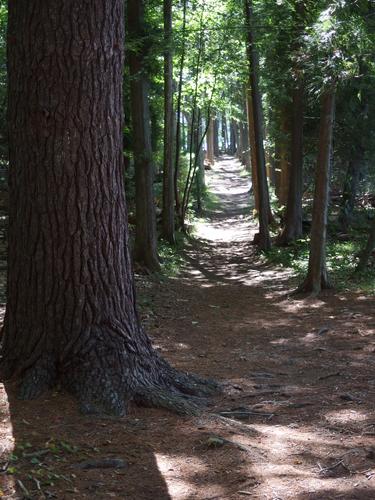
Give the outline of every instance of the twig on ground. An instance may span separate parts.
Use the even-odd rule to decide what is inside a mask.
[[[332,373],[325,375],[324,375],[318,378],[319,382],[321,380],[325,380],[332,377],[340,376],[341,374],[341,372],[334,372],[336,373]]]
[[[212,438],[222,441],[224,443],[232,445],[239,449],[239,450],[244,451],[248,453],[253,454],[256,459],[260,459],[264,457],[263,456],[262,453],[255,449],[249,446],[245,445],[242,444],[235,441],[229,440],[220,436],[214,435],[213,434]]]
[[[330,471],[332,471],[341,465],[344,468],[351,474],[352,474],[352,472],[344,463],[342,459],[340,459],[340,460],[331,466],[325,467],[323,467],[319,464],[321,463],[317,463],[319,470],[319,474],[325,474]]]

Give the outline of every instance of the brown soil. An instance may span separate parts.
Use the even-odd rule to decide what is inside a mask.
[[[217,204],[208,214],[207,220],[198,224],[196,238],[186,250],[186,263],[179,277],[160,280],[139,278],[138,286],[146,327],[163,355],[179,368],[215,378],[222,382],[224,391],[200,417],[182,418],[166,412],[132,407],[127,417],[119,419],[85,417],[78,414],[76,403],[67,396],[56,392],[46,395],[42,400],[25,403],[15,400],[13,387],[1,388],[0,403],[0,498],[108,499],[284,499],[375,499],[375,356],[375,321],[373,317],[373,298],[359,294],[341,295],[329,292],[316,299],[291,300],[284,295],[291,287],[292,273],[265,265],[257,256],[250,242],[256,228],[249,216],[248,180],[240,175],[240,165],[226,157],[208,174],[211,190],[217,197]],[[103,468],[102,459],[122,459],[121,467]],[[80,463],[93,459],[98,468],[81,468]]]

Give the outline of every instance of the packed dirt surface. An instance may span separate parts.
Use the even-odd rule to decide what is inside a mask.
[[[208,186],[216,201],[197,227],[196,234],[186,248],[183,270],[176,278],[138,278],[138,292],[145,325],[161,353],[178,368],[216,379],[222,384],[223,390],[198,417],[180,417],[164,411],[131,407],[128,416],[120,419],[83,417],[79,414],[75,401],[57,391],[38,401],[18,402],[13,387],[2,388],[0,403],[0,498],[115,499],[183,500],[240,499],[245,498],[275,500],[375,499],[375,338],[374,299],[360,294],[337,295],[332,290],[317,298],[288,298],[293,280],[291,272],[266,265],[250,244],[256,229],[251,216],[249,182],[238,163],[230,158],[222,158],[208,174]]]

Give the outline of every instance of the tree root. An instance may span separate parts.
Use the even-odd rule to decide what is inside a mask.
[[[19,388],[18,398],[22,400],[31,400],[36,399],[53,386],[56,382],[56,371],[55,364],[51,358],[45,357],[39,359],[34,365],[25,372]]]
[[[41,358],[23,373],[18,397],[25,400],[34,399],[58,383],[79,401],[81,412],[86,415],[103,415],[122,416],[126,414],[127,403],[132,400],[143,406],[167,409],[182,415],[196,415],[207,402],[207,398],[220,391],[219,385],[212,380],[206,380],[196,375],[181,372],[172,367],[153,349],[146,336],[140,330],[140,343],[136,345],[125,334],[113,334],[113,329],[106,326],[106,332],[103,328],[91,328],[89,339],[83,346],[58,362],[55,357],[47,355]]]
[[[196,403],[196,399],[190,398],[171,390],[162,389],[155,387],[150,387],[138,392],[134,397],[134,401],[140,406],[155,408],[161,408],[169,410],[180,415],[194,416],[199,414],[201,410],[199,406]]]

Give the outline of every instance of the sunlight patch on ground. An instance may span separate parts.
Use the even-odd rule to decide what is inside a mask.
[[[345,423],[365,421],[368,419],[368,415],[366,413],[356,410],[343,409],[345,410],[332,411],[325,415],[325,419],[331,423]]]
[[[6,463],[9,456],[14,450],[15,446],[15,440],[13,434],[13,429],[10,417],[9,405],[6,391],[2,383],[0,386],[0,468]],[[15,488],[15,481],[13,476],[9,474],[1,474],[0,477],[0,497],[10,498],[14,498]]]
[[[212,473],[208,468],[205,462],[196,457],[191,457],[164,455],[156,453],[155,458],[158,468],[167,486],[170,497],[174,500],[186,500],[190,498],[197,498],[197,490],[200,499],[209,494],[215,495],[215,498],[225,498],[225,490],[218,485],[208,480]],[[198,475],[203,481],[195,481]],[[205,484],[204,477],[211,484]]]
[[[245,225],[243,221],[234,222],[232,226],[222,227],[216,227],[210,224],[208,224],[202,221],[198,221],[195,227],[197,238],[202,238],[211,241],[229,242],[242,241],[247,241],[251,233],[251,229],[250,225]]]

